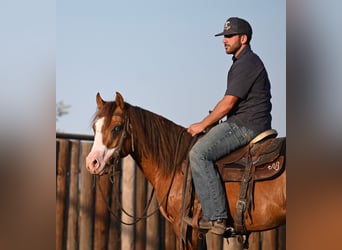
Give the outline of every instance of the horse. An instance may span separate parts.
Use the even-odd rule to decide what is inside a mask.
[[[185,174],[184,161],[186,159],[194,138],[187,132],[185,128],[159,115],[152,112],[125,102],[121,94],[116,92],[115,101],[104,101],[98,92],[96,96],[97,111],[92,122],[94,133],[94,142],[91,150],[86,159],[86,168],[91,174],[98,175],[108,174],[110,168],[115,162],[128,155],[132,157],[154,189],[161,213],[172,225],[176,238],[177,249],[197,249],[201,232],[195,226],[186,230],[188,236],[184,239],[184,227],[182,213],[180,213],[185,198],[184,189]],[[253,183],[253,207],[243,223],[247,232],[262,231],[272,229],[285,224],[286,212],[286,169],[278,177]],[[229,210],[232,217],[236,219],[238,215],[235,206],[239,200],[241,182],[224,182]],[[200,204],[195,194],[193,205],[196,209],[200,209]]]

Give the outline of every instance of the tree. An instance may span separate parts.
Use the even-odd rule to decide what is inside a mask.
[[[65,105],[63,101],[58,101],[60,102],[56,103],[56,121],[58,121],[58,118],[69,113],[68,109],[72,106],[70,105]]]

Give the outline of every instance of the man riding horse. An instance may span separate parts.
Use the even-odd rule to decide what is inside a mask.
[[[213,127],[202,137],[195,143],[190,152],[189,157],[195,189],[202,206],[203,213],[203,217],[199,222],[199,228],[208,230],[213,233],[221,235],[226,231],[228,218],[228,211],[225,190],[222,184],[220,176],[217,170],[214,166],[214,162],[222,157],[247,144],[257,135],[262,132],[271,128],[271,103],[270,82],[265,68],[263,63],[257,55],[251,50],[250,43],[252,36],[252,29],[249,23],[243,19],[235,17],[231,17],[225,22],[223,31],[215,36],[224,36],[223,43],[227,54],[232,54],[233,63],[230,68],[227,79],[227,86],[225,94],[212,111],[201,122],[195,123],[189,126],[188,131],[192,136],[202,133],[210,126],[216,123],[225,116],[227,116],[227,120]],[[192,224],[192,218],[185,218],[185,222],[190,225]]]

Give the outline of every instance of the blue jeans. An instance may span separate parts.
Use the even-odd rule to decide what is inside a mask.
[[[197,141],[189,152],[189,158],[192,171],[192,175],[194,184],[199,200],[201,204],[204,218],[208,220],[227,219],[228,217],[227,203],[225,194],[225,190],[219,173],[214,165],[215,161],[246,144],[256,136],[253,131],[244,127],[239,127],[234,123],[222,122],[214,127],[206,134]]]

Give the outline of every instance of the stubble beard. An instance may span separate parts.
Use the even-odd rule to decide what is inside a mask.
[[[225,48],[226,54],[233,54],[234,52],[231,46],[229,45],[225,45]]]

